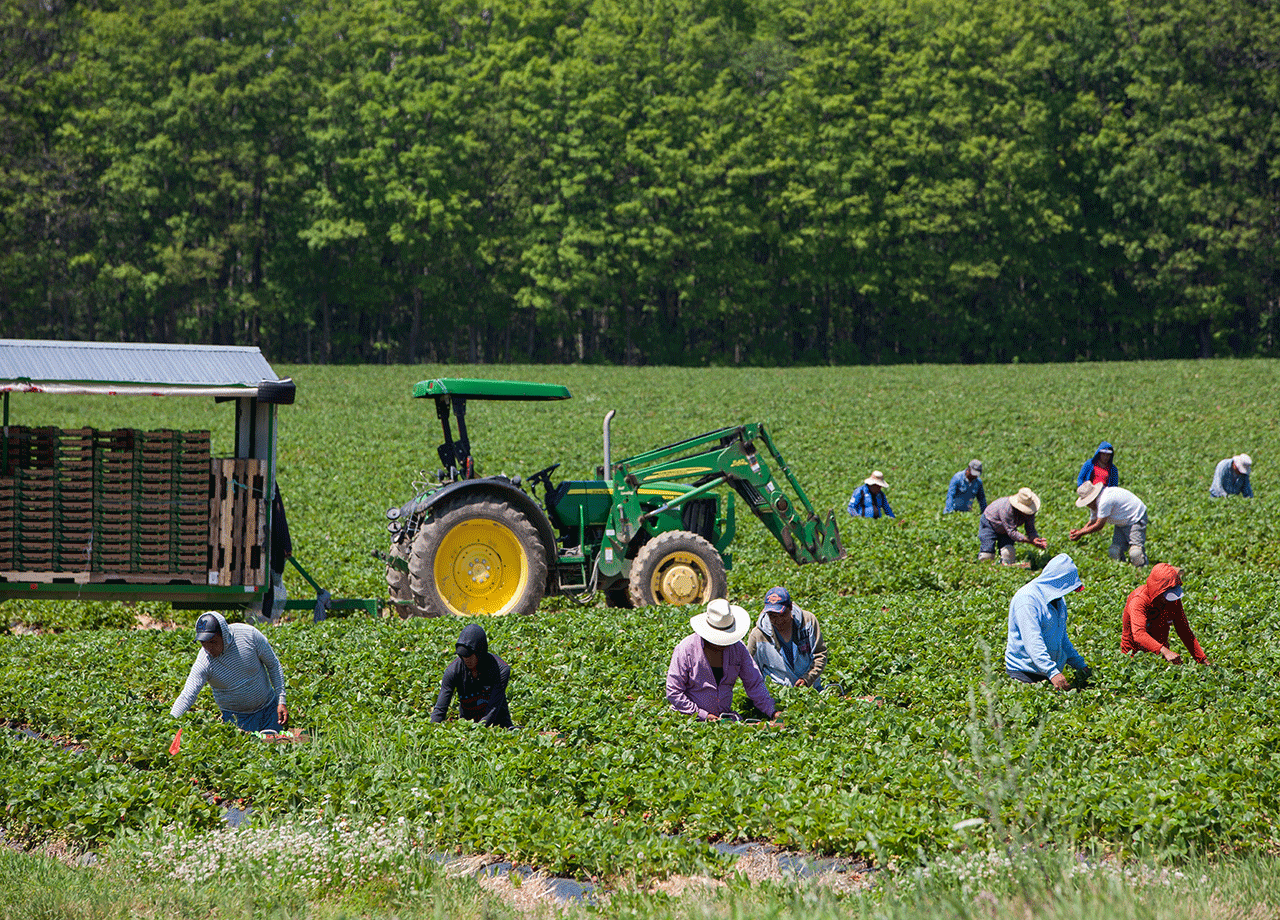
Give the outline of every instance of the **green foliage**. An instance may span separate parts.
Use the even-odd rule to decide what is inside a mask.
[[[269,632],[286,670],[292,716],[313,738],[303,745],[265,745],[222,724],[206,693],[174,758],[166,752],[175,727],[167,712],[195,653],[186,612],[177,632],[123,630],[131,610],[5,608],[11,622],[36,617],[60,635],[0,635],[0,717],[83,746],[77,754],[5,735],[6,825],[42,833],[62,827],[91,840],[114,832],[115,822],[205,824],[210,814],[197,789],[252,802],[261,817],[407,819],[435,846],[501,853],[564,872],[603,874],[684,871],[716,860],[702,841],[761,839],[792,847],[886,860],[1000,841],[1006,834],[1171,855],[1275,848],[1280,637],[1276,502],[1269,457],[1280,456],[1272,362],[763,371],[519,367],[509,376],[566,383],[576,398],[565,404],[477,403],[468,416],[473,447],[485,472],[527,473],[559,459],[565,477],[585,477],[598,461],[600,416],[615,407],[614,451],[627,454],[738,420],[763,420],[818,508],[839,507],[870,468],[884,469],[898,520],[840,520],[848,558],[837,564],[797,568],[758,523],[741,522],[729,597],[755,611],[769,585],[782,584],[821,620],[831,654],[828,676],[843,694],[781,693],[784,729],[699,725],[669,712],[662,682],[672,648],[688,631],[686,608],[625,612],[553,598],[533,617],[486,622],[492,648],[512,664],[513,733],[427,719],[461,622],[353,619],[288,623]],[[383,596],[382,570],[366,553],[385,546],[382,510],[403,500],[415,470],[435,466],[436,421],[430,406],[407,395],[431,368],[296,368],[298,403],[282,412],[280,477],[299,559],[337,596]],[[1094,685],[1069,695],[1014,685],[999,672],[1009,598],[1031,573],[977,564],[974,515],[940,515],[948,477],[975,455],[984,459],[989,498],[1032,486],[1046,502],[1037,521],[1053,552],[1071,551],[1087,590],[1070,598],[1072,640],[1095,670]],[[1103,437],[1115,443],[1122,480],[1150,505],[1149,555],[1183,567],[1189,619],[1216,666],[1172,668],[1154,656],[1119,654],[1120,609],[1143,575],[1106,559],[1107,534],[1070,545],[1076,469]],[[186,410],[224,439],[222,409],[163,401],[66,400],[15,395],[15,418],[71,426],[112,410],[120,423],[182,425]],[[1245,448],[1255,456],[1255,499],[1208,499],[1215,461]],[[304,584],[288,573],[290,596],[304,596]]]
[[[288,17],[261,0],[84,4],[14,0],[0,14],[0,101],[0,299],[8,335],[265,344],[274,358],[332,363],[563,361],[682,365],[949,362],[1275,354],[1277,103],[1277,14],[1271,4],[1191,0],[1133,8],[1116,0],[1033,6],[1011,0],[879,0],[861,5],[791,0],[541,0],[483,8],[458,0],[292,4]]]

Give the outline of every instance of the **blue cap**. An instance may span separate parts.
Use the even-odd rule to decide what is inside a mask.
[[[778,586],[770,589],[766,592],[764,612],[768,613],[785,611],[789,609],[791,605],[791,599],[789,593],[785,587]]]
[[[1183,585],[1178,585],[1165,593],[1164,596],[1167,601],[1174,601],[1180,599],[1183,595]]]

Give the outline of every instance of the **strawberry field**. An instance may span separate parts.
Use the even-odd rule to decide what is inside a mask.
[[[288,677],[291,719],[312,741],[268,746],[221,724],[207,691],[187,720],[179,753],[167,753],[176,725],[167,714],[195,653],[188,614],[156,606],[5,604],[0,617],[0,719],[27,730],[0,733],[4,833],[106,841],[130,826],[215,827],[222,819],[218,799],[251,803],[258,818],[405,819],[436,847],[497,853],[568,874],[686,871],[715,860],[708,841],[767,840],[787,847],[883,860],[982,844],[1013,831],[1118,850],[1169,853],[1275,850],[1280,789],[1280,590],[1275,363],[1243,362],[752,370],[711,369],[295,367],[299,401],[280,415],[280,477],[298,558],[336,596],[383,596],[383,572],[368,551],[386,548],[384,510],[405,500],[420,469],[434,470],[438,427],[431,404],[408,399],[413,382],[442,372],[566,383],[575,397],[565,404],[475,404],[468,417],[474,453],[485,473],[527,474],[559,460],[562,476],[587,479],[600,459],[600,419],[613,407],[615,458],[734,422],[763,421],[816,506],[839,508],[872,468],[884,471],[897,520],[839,520],[849,558],[828,566],[798,568],[755,520],[741,516],[728,594],[756,614],[769,585],[782,584],[821,620],[839,693],[783,692],[780,728],[700,725],[668,712],[662,686],[672,647],[688,632],[688,609],[624,611],[547,599],[536,616],[489,621],[490,647],[512,664],[512,733],[427,718],[460,621],[363,618],[289,622],[268,632]],[[1010,683],[1001,668],[1008,599],[1033,573],[976,564],[976,515],[940,515],[948,478],[974,456],[983,459],[989,499],[1029,486],[1045,501],[1037,522],[1051,553],[1071,552],[1087,588],[1070,598],[1072,639],[1095,671],[1092,685],[1067,695]],[[1107,558],[1109,530],[1071,545],[1065,534],[1084,520],[1073,504],[1075,472],[1101,439],[1115,443],[1122,482],[1149,505],[1148,555],[1184,568],[1187,614],[1214,666],[1169,666],[1153,655],[1131,659],[1118,652],[1122,602],[1144,576]],[[14,396],[14,424],[208,428],[229,439],[229,409],[190,400],[63,399]],[[1254,456],[1254,500],[1207,498],[1214,463],[1242,450]],[[139,615],[180,622],[178,632],[129,629]],[[291,597],[306,586],[287,574]]]

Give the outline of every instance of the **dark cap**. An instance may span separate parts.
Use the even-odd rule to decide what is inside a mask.
[[[196,635],[196,641],[201,642],[207,640],[212,639],[221,635],[221,630],[215,614],[211,613],[205,613],[198,618],[195,625]]]
[[[462,643],[456,643],[456,653],[461,658],[469,657],[474,654],[474,650],[469,646]]]
[[[763,609],[767,613],[787,611],[791,605],[791,599],[789,593],[785,587],[778,586],[770,589],[766,592],[766,602]]]

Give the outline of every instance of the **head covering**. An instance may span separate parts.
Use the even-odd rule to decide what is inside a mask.
[[[1181,599],[1183,595],[1183,590],[1182,586],[1178,586],[1172,589],[1171,589],[1164,594],[1165,600],[1170,602]]]
[[[1020,597],[1033,596],[1047,604],[1083,588],[1076,565],[1068,554],[1062,553],[1054,557],[1045,567],[1041,574],[1018,590],[1011,602],[1010,610]]]
[[[201,615],[197,620],[195,625],[196,641],[201,642],[223,635],[218,620],[219,615],[212,610]]]
[[[707,641],[717,646],[729,646],[741,640],[746,634],[750,626],[749,614],[742,607],[731,605],[725,598],[717,598],[710,602],[705,611],[690,618],[690,625],[694,632]]]
[[[1159,600],[1174,600],[1178,598],[1168,598],[1167,595],[1176,589],[1181,598],[1181,571],[1174,566],[1166,563],[1156,563],[1148,575],[1145,584],[1145,590],[1149,602]]]
[[[974,459],[969,462],[967,469],[975,476],[981,476],[983,468],[982,460]]]
[[[1023,487],[1014,495],[1009,497],[1010,503],[1016,510],[1029,515],[1035,515],[1041,507],[1041,500],[1029,487]]]
[[[864,480],[864,484],[869,485],[878,485],[883,489],[887,489],[887,484],[884,479],[883,474],[880,470],[873,470],[870,476]]]
[[[778,586],[770,589],[766,592],[765,603],[763,610],[766,613],[788,611],[792,603],[789,593],[785,587]]]
[[[1251,457],[1247,454],[1242,453],[1233,457],[1233,463],[1240,472],[1245,475],[1249,475],[1251,471],[1252,461]]]
[[[455,644],[455,650],[459,657],[465,657],[464,649],[483,657],[487,654],[487,637],[483,628],[477,624],[470,624],[463,628]]]
[[[1102,483],[1085,482],[1080,484],[1077,490],[1078,497],[1075,503],[1076,506],[1082,508],[1086,507],[1093,503],[1101,493],[1104,487]]]
[[[1105,454],[1114,455],[1114,449],[1111,443],[1105,441],[1101,441],[1096,451],[1093,459],[1096,461],[1100,455]]]

